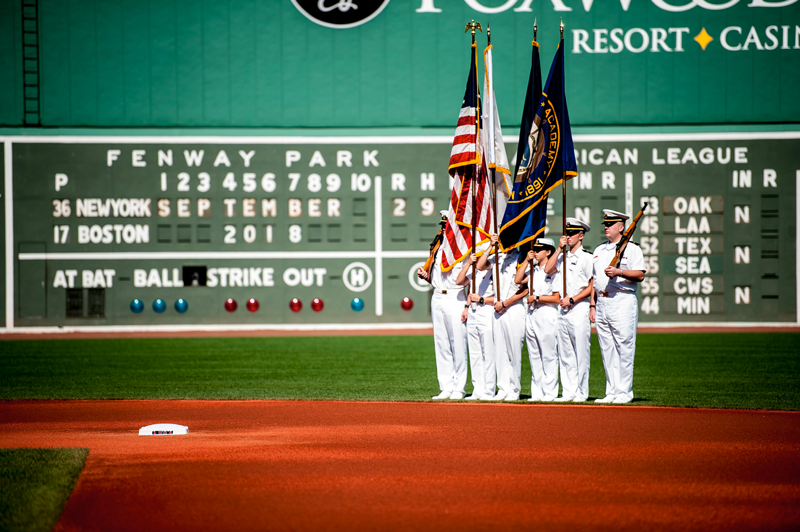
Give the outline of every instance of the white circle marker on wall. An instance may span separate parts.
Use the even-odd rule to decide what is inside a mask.
[[[426,281],[420,279],[417,275],[417,270],[425,265],[425,262],[418,262],[411,267],[409,271],[408,276],[409,283],[413,289],[422,292],[427,292],[432,289],[432,285]]]
[[[369,266],[361,262],[355,262],[348,265],[345,269],[342,276],[343,282],[348,289],[353,292],[362,292],[368,289],[373,280],[373,274]]]

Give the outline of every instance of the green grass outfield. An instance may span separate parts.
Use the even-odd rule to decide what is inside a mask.
[[[413,401],[428,400],[439,391],[436,378],[432,336],[378,337],[320,337],[79,340],[33,340],[0,342],[0,399],[331,399]],[[635,404],[672,406],[800,410],[800,334],[784,333],[743,334],[694,334],[643,334],[638,337],[634,381]],[[604,375],[597,339],[593,336],[590,384],[590,397],[604,396]],[[530,391],[530,368],[524,351],[522,389],[524,399]]]
[[[54,528],[75,485],[88,455],[88,449],[0,449],[0,530],[5,531],[48,532]]]

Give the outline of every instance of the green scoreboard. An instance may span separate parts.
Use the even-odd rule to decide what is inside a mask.
[[[3,295],[6,330],[32,327],[213,328],[403,326],[429,323],[429,286],[417,280],[414,272],[428,257],[428,245],[438,229],[439,211],[448,207],[451,182],[446,168],[452,136],[263,137],[201,136],[38,136],[2,137],[4,180],[2,211],[5,250]],[[635,236],[645,255],[648,273],[638,292],[642,323],[798,323],[797,186],[800,176],[800,132],[758,133],[719,133],[576,135],[575,144],[579,175],[567,184],[567,213],[592,225],[584,243],[591,250],[602,241],[602,209],[609,208],[635,214],[645,201],[649,204]],[[558,238],[561,222],[561,191],[557,188],[549,200],[549,234]],[[517,139],[505,138],[512,158]]]

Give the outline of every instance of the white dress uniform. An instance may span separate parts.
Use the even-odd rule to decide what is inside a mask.
[[[467,325],[460,320],[466,301],[464,287],[457,285],[455,281],[463,265],[460,261],[448,273],[441,270],[441,259],[443,252],[443,246],[436,253],[431,276],[431,283],[434,288],[431,303],[431,309],[433,326],[437,372],[440,390],[444,393],[449,392],[454,399],[463,399],[467,377]]]
[[[526,329],[526,337],[530,364],[532,372],[531,391],[531,401],[552,401],[558,396],[558,375],[559,367],[556,335],[558,315],[558,303],[535,302],[527,308]],[[561,291],[561,276],[557,273],[548,275],[542,267],[536,264],[533,268],[533,295],[542,296],[549,296]]]
[[[496,378],[494,332],[494,310],[492,305],[474,303],[468,311],[467,327],[469,351],[469,357],[473,388],[472,397],[478,399],[489,399],[495,395]],[[485,299],[495,296],[494,283],[494,269],[486,271],[476,271],[476,293]],[[471,284],[472,272],[470,271],[466,276],[470,283],[467,287],[467,292],[472,293]]]
[[[597,247],[593,255],[594,267],[594,288],[597,296],[595,322],[599,342],[606,376],[606,402],[610,402],[613,395],[613,402],[625,403],[633,400],[632,382],[638,321],[638,304],[636,293],[638,283],[619,276],[609,279],[604,272],[616,255],[616,244],[606,242]],[[646,270],[642,251],[634,242],[628,242],[618,267],[623,270]]]
[[[590,362],[591,323],[589,319],[590,303],[588,297],[566,308],[559,308],[558,329],[557,336],[563,400],[585,401],[588,397],[588,382]],[[575,253],[567,252],[567,293],[561,297],[572,297],[578,294],[588,286],[593,274],[592,254],[579,245]],[[556,265],[558,273],[563,276],[564,257],[563,253],[558,256]]]
[[[497,385],[498,390],[495,400],[505,400],[514,401],[519,399],[521,384],[521,357],[525,333],[525,311],[524,299],[520,299],[517,303],[508,306],[503,314],[493,313],[496,357]],[[517,293],[519,286],[514,281],[518,264],[518,252],[514,250],[509,253],[500,253],[500,274],[499,301],[505,301]],[[495,258],[493,254],[489,261],[493,268]]]

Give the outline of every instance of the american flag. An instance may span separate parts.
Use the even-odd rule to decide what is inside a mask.
[[[442,270],[447,271],[471,253],[472,243],[473,196],[472,191],[473,180],[475,185],[475,209],[477,213],[476,230],[476,246],[488,241],[491,228],[491,196],[485,162],[481,160],[480,141],[480,122],[478,112],[477,61],[476,46],[473,44],[470,70],[451,151],[449,172],[453,179],[453,186],[449,208],[448,223],[445,229],[444,249],[442,260]]]

